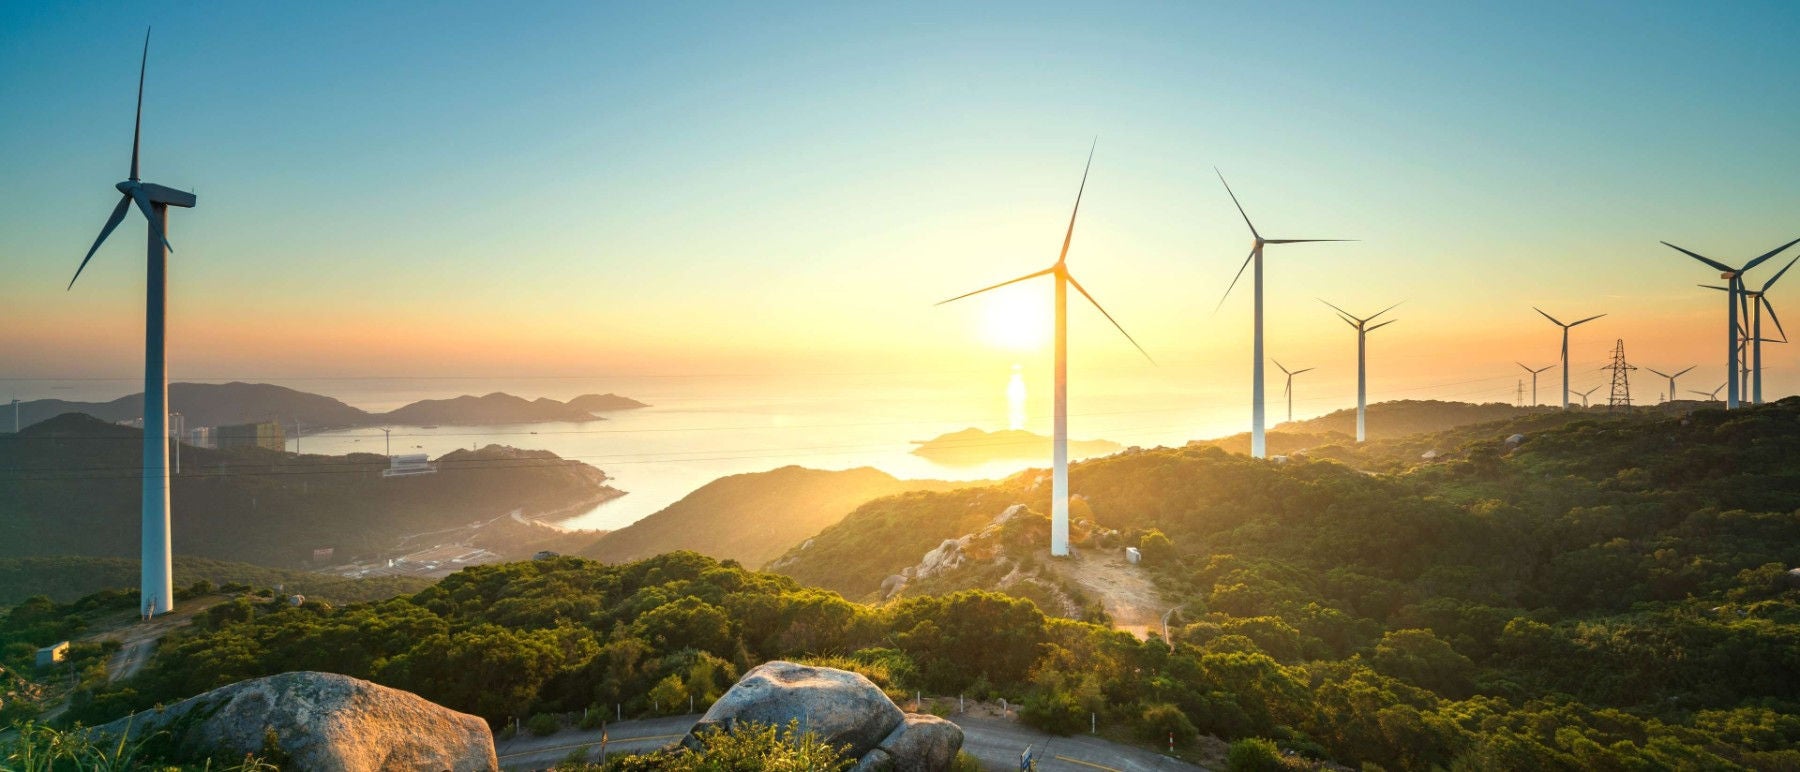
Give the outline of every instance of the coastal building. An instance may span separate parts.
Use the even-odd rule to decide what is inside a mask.
[[[38,668],[50,667],[66,660],[68,655],[70,644],[67,640],[37,650],[35,663]]]
[[[247,447],[258,447],[278,451],[285,450],[285,433],[281,424],[274,422],[260,422],[254,423],[214,427],[214,437],[215,447],[222,450]]]
[[[187,444],[194,447],[209,448],[215,448],[215,427],[197,427],[188,431]]]
[[[396,477],[435,473],[437,470],[434,464],[430,463],[427,454],[422,453],[397,455],[390,457],[390,467],[382,472],[383,477]]]

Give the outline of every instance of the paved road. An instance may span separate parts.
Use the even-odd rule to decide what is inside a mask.
[[[1090,736],[1057,737],[1039,732],[1011,720],[965,716],[950,716],[964,731],[964,750],[980,761],[985,769],[1000,771],[1016,770],[1020,752],[1031,745],[1039,772],[1150,772],[1160,770],[1199,770],[1203,768],[1146,750],[1125,746]],[[527,736],[496,744],[500,763],[504,769],[540,769],[552,766],[576,750],[587,747],[590,759],[598,759],[599,731],[566,731],[544,738]],[[679,740],[700,715],[690,715],[617,723],[608,727],[608,752],[647,752]]]

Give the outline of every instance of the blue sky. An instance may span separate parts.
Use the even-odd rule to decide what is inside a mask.
[[[1174,373],[1212,372],[1235,385],[1246,368],[1247,297],[1210,314],[1248,244],[1212,169],[1221,167],[1266,235],[1360,237],[1358,244],[1270,252],[1271,346],[1299,358],[1340,357],[1343,332],[1314,296],[1362,310],[1405,299],[1398,368],[1447,380],[1554,353],[1554,336],[1529,305],[1572,316],[1610,312],[1577,354],[1598,359],[1618,336],[1662,348],[1642,356],[1718,364],[1716,299],[1692,287],[1706,272],[1655,243],[1663,239],[1738,261],[1800,234],[1800,9],[1790,3],[1232,4],[455,4],[176,5],[57,3],[0,6],[0,173],[16,191],[0,214],[0,308],[22,334],[0,341],[0,376],[46,378],[134,373],[141,341],[141,225],[122,227],[72,293],[61,289],[111,206],[128,158],[138,48],[145,25],[154,24],[145,119],[145,178],[198,192],[201,205],[173,222],[172,374],[660,371],[828,363],[850,368],[899,356],[945,363],[1038,355],[995,351],[973,332],[981,309],[930,308],[940,299],[1052,261],[1088,141],[1100,145],[1071,260],[1079,276]],[[1075,338],[1090,366],[1137,367],[1097,318],[1077,317]],[[1769,370],[1792,390],[1800,381],[1783,351]],[[423,330],[400,344],[366,329]]]

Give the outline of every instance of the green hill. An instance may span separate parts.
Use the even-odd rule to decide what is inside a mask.
[[[457,450],[436,460],[437,474],[383,478],[387,460],[378,454],[300,455],[252,448],[223,451],[183,447],[181,474],[172,476],[171,500],[174,550],[181,554],[264,565],[298,567],[310,559],[315,548],[333,547],[337,561],[386,549],[401,535],[452,527],[502,516],[516,508],[528,513],[548,512],[617,495],[600,470],[544,452],[491,446],[478,450]],[[59,555],[132,557],[139,553],[141,431],[70,413],[29,427],[17,435],[0,435],[0,515],[0,557]]]
[[[734,475],[715,480],[660,511],[616,531],[610,532],[579,554],[608,562],[625,562],[676,550],[690,550],[721,559],[730,559],[757,567],[780,554],[783,550],[826,527],[868,500],[910,490],[941,490],[978,484],[922,480],[901,480],[871,467],[835,472],[789,466],[765,472]]]
[[[260,588],[281,586],[286,592],[338,603],[372,601],[415,592],[431,584],[428,580],[411,577],[381,577],[353,579],[178,555],[173,562],[174,586],[186,587],[203,580],[215,585],[242,584]],[[43,595],[63,604],[108,589],[124,589],[135,594],[139,579],[139,563],[136,559],[71,556],[49,556],[45,557],[0,558],[0,607],[12,605],[32,596]]]
[[[1465,425],[1497,421],[1524,415],[1559,411],[1552,407],[1519,407],[1503,403],[1489,403],[1479,404],[1430,400],[1401,400],[1374,403],[1368,406],[1366,418],[1367,438],[1371,440],[1395,438],[1424,433],[1434,433]],[[1271,430],[1299,434],[1337,434],[1354,439],[1356,428],[1356,409],[1352,407],[1310,419],[1276,424]]]

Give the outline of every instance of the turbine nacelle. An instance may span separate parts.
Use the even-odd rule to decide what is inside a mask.
[[[196,207],[197,199],[195,194],[152,183],[130,180],[115,184],[115,189],[128,196],[132,196],[134,189],[143,192],[151,204],[191,208]]]

